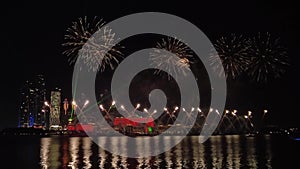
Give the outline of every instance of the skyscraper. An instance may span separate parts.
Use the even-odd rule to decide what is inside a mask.
[[[20,100],[20,106],[19,110],[20,114],[19,119],[19,127],[31,127],[35,125],[39,126],[44,125],[45,125],[45,120],[42,112],[46,95],[45,83],[45,79],[43,75],[39,74],[40,75],[36,75],[33,79],[29,80],[26,81],[24,85],[21,89]]]
[[[59,91],[51,91],[51,103],[50,107],[51,105],[50,112],[50,128],[51,128],[55,127],[60,126],[60,114],[61,98],[61,92]]]

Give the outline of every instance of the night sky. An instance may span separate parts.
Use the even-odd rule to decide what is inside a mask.
[[[64,38],[67,28],[80,17],[87,16],[93,17],[98,16],[102,18],[107,22],[128,14],[139,12],[149,12],[153,11],[169,13],[183,18],[195,24],[212,40],[221,36],[233,33],[248,35],[253,35],[259,32],[269,32],[282,40],[281,44],[286,47],[291,64],[284,75],[280,79],[263,84],[259,84],[242,80],[236,80],[228,83],[228,90],[227,105],[242,111],[252,109],[255,117],[255,110],[260,111],[265,108],[269,110],[269,123],[284,126],[295,126],[300,124],[297,118],[299,111],[297,99],[299,92],[299,68],[298,64],[299,59],[298,52],[300,48],[300,31],[297,5],[284,1],[280,3],[271,1],[263,2],[257,0],[245,2],[234,1],[202,3],[193,3],[186,1],[171,1],[163,3],[159,1],[98,1],[94,2],[78,1],[44,3],[16,2],[1,6],[1,46],[1,102],[0,100],[2,118],[0,120],[0,129],[7,127],[17,127],[19,92],[25,81],[37,74],[44,74],[46,79],[46,87],[48,92],[57,86],[61,88],[63,97],[71,98],[72,67],[68,64],[66,56],[62,55]]]

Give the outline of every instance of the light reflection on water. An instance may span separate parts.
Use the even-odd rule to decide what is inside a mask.
[[[88,169],[92,167],[91,163],[90,158],[92,154],[91,148],[92,144],[92,140],[91,142],[90,138],[86,137],[84,138],[83,139],[83,155],[84,169]]]
[[[82,168],[86,169],[95,168],[262,168],[271,168],[271,164],[272,154],[270,144],[270,139],[266,136],[258,142],[255,137],[246,137],[233,135],[231,136],[214,136],[204,143],[200,144],[197,136],[189,136],[182,140],[180,144],[160,155],[147,158],[128,158],[109,153],[96,145],[89,137],[53,137],[41,138],[40,157],[40,166],[43,168],[65,168]],[[159,145],[157,140],[146,139],[148,137],[140,137],[136,144],[136,147],[127,147],[127,139],[124,137],[99,137],[98,141],[116,150],[120,149],[130,151],[135,148],[144,150],[145,153],[161,148],[161,146],[169,146],[177,136],[166,136],[162,138],[163,140],[163,145]],[[151,140],[154,143],[150,144]],[[152,145],[153,147],[147,146]]]
[[[49,147],[51,143],[51,138],[43,138],[41,141],[40,157],[41,159],[41,167],[46,169],[50,164],[49,163]]]

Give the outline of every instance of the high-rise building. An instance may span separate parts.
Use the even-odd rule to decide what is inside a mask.
[[[19,127],[29,127],[29,118],[30,114],[31,114],[29,109],[31,106],[30,107],[31,100],[29,96],[30,96],[29,87],[29,81],[26,81],[24,85],[21,89],[20,100],[21,103],[19,111],[20,111],[19,123]]]
[[[44,76],[42,75],[38,75],[33,78],[34,79],[28,80],[26,81],[24,85],[21,89],[20,100],[20,108],[19,127],[31,127],[35,125],[40,126],[44,126],[46,118],[45,120],[43,113],[43,108],[46,95],[45,82]]]
[[[61,92],[59,91],[51,91],[51,102],[50,107],[51,105],[50,112],[50,128],[58,128],[56,127],[60,126],[60,114],[61,98]]]

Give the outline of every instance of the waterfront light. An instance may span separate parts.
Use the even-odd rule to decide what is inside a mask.
[[[200,108],[198,107],[197,109],[200,114],[202,112]]]
[[[137,110],[140,106],[139,102],[136,106],[136,108]]]
[[[49,103],[46,101],[44,103],[45,106],[50,107]]]
[[[114,106],[116,102],[114,101],[112,101],[112,106]]]
[[[85,107],[88,103],[89,105],[89,100],[86,100],[83,107]]]
[[[102,104],[100,104],[99,107],[103,112],[104,108]]]

